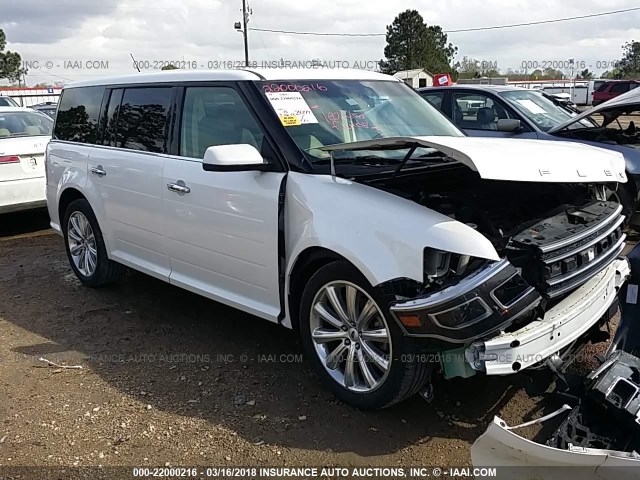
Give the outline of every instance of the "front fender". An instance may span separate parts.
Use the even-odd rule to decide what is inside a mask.
[[[311,247],[321,247],[334,251],[348,260],[357,267],[373,286],[397,278],[407,278],[423,282],[423,252],[426,247],[493,260],[500,260],[496,250],[488,239],[473,229],[448,217],[393,194],[351,181],[326,175],[312,175],[290,172],[287,179],[286,198],[286,234],[287,278],[301,252]]]

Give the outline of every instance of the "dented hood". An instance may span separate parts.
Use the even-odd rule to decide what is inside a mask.
[[[346,151],[406,148],[413,146],[432,147],[472,169],[485,179],[513,181],[570,183],[627,182],[624,158],[621,153],[572,142],[480,137],[426,136],[416,137],[390,137],[326,146],[321,149],[328,151]]]

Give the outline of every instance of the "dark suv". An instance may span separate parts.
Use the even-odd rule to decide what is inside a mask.
[[[613,98],[623,93],[625,93],[637,87],[640,83],[639,81],[633,80],[625,80],[621,81],[612,81],[606,82],[599,86],[593,93],[592,105],[595,106]]]

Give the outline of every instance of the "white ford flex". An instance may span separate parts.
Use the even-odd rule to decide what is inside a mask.
[[[574,143],[467,137],[402,81],[377,73],[342,70],[239,70],[235,71],[172,71],[74,83],[64,89],[46,158],[47,200],[53,227],[62,235],[71,267],[81,282],[93,288],[115,281],[126,266],[299,332],[306,355],[322,382],[342,400],[361,408],[383,408],[419,391],[428,396],[433,376],[505,375],[547,363],[555,366],[580,344],[587,342],[616,306],[616,292],[629,274],[627,259],[619,258],[625,241],[621,208],[608,193],[626,180],[624,162],[620,154]]]

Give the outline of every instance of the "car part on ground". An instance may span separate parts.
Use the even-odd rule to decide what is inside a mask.
[[[562,391],[563,398],[573,399],[574,407],[566,405],[558,411],[522,425],[510,427],[497,416],[484,434],[477,439],[471,450],[473,466],[498,466],[498,478],[521,479],[563,479],[569,473],[577,478],[620,479],[640,478],[640,358],[634,355],[640,351],[640,338],[638,330],[638,303],[637,292],[640,281],[640,246],[636,246],[628,255],[633,271],[632,279],[619,293],[622,314],[618,331],[607,356],[583,381],[573,382],[568,391]],[[569,410],[570,412],[547,439],[540,443],[518,436],[513,430],[535,423],[547,421]],[[561,469],[556,467],[571,467],[571,470]]]

